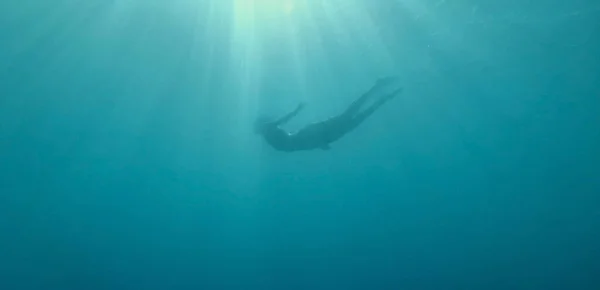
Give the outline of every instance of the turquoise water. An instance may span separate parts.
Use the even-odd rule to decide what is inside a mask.
[[[53,0],[5,0],[0,3],[0,289],[600,289],[600,129],[600,5],[599,1],[299,0]],[[405,91],[328,151],[281,153],[273,150],[251,131],[254,118],[260,114],[281,115],[304,101],[307,109],[286,128],[293,130],[341,111],[380,76],[397,75]]]

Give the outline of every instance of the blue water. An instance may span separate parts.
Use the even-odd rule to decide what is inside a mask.
[[[556,289],[600,289],[600,1],[313,0],[5,0],[0,2],[0,289]],[[405,91],[328,151],[281,153],[273,150],[252,132],[252,122],[258,114],[281,115],[305,101],[307,109],[286,128],[291,130],[340,112],[380,76],[397,75]]]

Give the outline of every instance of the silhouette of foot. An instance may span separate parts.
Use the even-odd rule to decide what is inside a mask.
[[[394,98],[398,95],[403,92],[403,88],[398,88],[400,89],[397,89],[391,93],[387,95],[385,95],[382,99],[386,101],[390,100]]]

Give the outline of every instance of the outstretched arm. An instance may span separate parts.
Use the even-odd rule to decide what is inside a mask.
[[[303,105],[302,103],[298,105],[295,110],[289,113],[283,117],[279,119],[275,122],[277,126],[278,125],[281,125],[286,123],[296,116],[304,107],[304,103]]]

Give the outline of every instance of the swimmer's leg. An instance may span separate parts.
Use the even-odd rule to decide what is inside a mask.
[[[367,101],[376,94],[378,90],[394,82],[396,78],[392,77],[384,77],[386,78],[381,78],[365,93],[353,102],[342,114],[343,117],[351,117],[356,115],[360,110],[365,103]]]
[[[369,117],[378,109],[384,104],[395,97],[400,93],[402,92],[402,89],[398,89],[393,92],[383,97],[374,104],[362,112],[358,113],[353,119],[352,117],[352,122],[346,130],[350,131],[354,129],[363,122]]]

